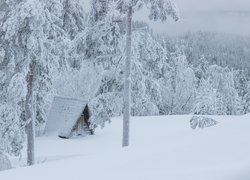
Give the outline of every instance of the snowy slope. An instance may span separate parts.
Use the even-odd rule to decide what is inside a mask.
[[[55,133],[49,134],[43,137],[37,138],[36,147],[37,160],[39,164],[31,167],[18,168],[7,171],[0,172],[0,180],[9,180],[22,179],[29,180],[33,179],[40,180],[70,180],[84,179],[89,180],[195,180],[250,180],[250,115],[243,116],[218,116],[213,118],[220,123],[216,126],[204,129],[192,130],[189,125],[190,116],[171,116],[149,117],[136,117],[132,118],[131,127],[131,146],[122,150],[121,145],[122,123],[121,118],[114,118],[112,123],[103,130],[98,130],[95,136],[90,136],[66,140],[57,138]]]

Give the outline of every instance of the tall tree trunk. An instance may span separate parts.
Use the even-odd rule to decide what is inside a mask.
[[[34,110],[34,106],[33,101],[34,103],[33,86],[33,77],[34,65],[32,62],[30,65],[30,71],[27,77],[27,88],[28,90],[26,98],[25,107],[26,115],[26,119],[28,122],[27,127],[26,125],[27,139],[27,165],[29,165],[29,166],[34,164],[34,148],[35,130],[35,125]]]
[[[132,13],[132,7],[133,6],[129,7],[127,14],[127,30],[126,49],[126,54],[125,73],[124,92],[124,106],[123,125],[123,137],[122,146],[125,147],[129,145],[129,139],[130,113],[130,100],[131,92],[130,94],[131,78],[131,39]]]

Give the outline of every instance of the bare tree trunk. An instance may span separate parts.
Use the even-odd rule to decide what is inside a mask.
[[[35,130],[35,125],[34,110],[34,106],[33,101],[34,103],[33,88],[33,76],[34,66],[32,62],[30,66],[30,71],[27,77],[27,88],[28,90],[25,103],[26,119],[28,122],[27,127],[26,125],[27,139],[27,165],[29,165],[29,166],[34,164],[34,148]]]
[[[125,147],[129,145],[129,135],[130,117],[130,97],[131,75],[131,36],[132,10],[132,6],[130,6],[127,13],[127,31],[126,50],[126,54],[125,73],[124,92],[124,106],[123,125],[123,137],[122,146]]]

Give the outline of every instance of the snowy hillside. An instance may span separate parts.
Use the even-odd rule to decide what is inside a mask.
[[[134,117],[131,121],[131,145],[127,148],[121,148],[121,144],[122,122],[121,118],[113,118],[113,121],[103,130],[98,129],[95,136],[90,136],[65,140],[58,138],[56,134],[48,134],[42,137],[36,139],[36,158],[38,165],[14,169],[0,172],[0,180],[7,180],[23,179],[28,180],[67,180],[71,179],[102,180],[187,180],[250,180],[250,158],[249,154],[250,150],[250,115],[243,116],[217,116],[213,117],[219,124],[210,128],[191,130],[189,123],[191,116],[171,116],[149,117]],[[14,164],[21,163],[16,160],[11,159]]]

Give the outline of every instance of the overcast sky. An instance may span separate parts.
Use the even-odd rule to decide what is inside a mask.
[[[207,10],[212,11],[223,10],[236,11],[240,10],[249,11],[250,9],[250,0],[175,0],[178,5],[179,9],[185,11],[198,11]]]
[[[165,33],[171,35],[179,35],[187,32],[200,31],[208,31],[230,33],[244,35],[250,35],[250,0],[175,0],[179,8],[181,16],[181,20],[177,23],[170,20],[164,23],[159,22],[155,22],[149,21],[147,17],[148,13],[145,9],[142,10],[134,15],[137,20],[142,20],[148,22],[153,30],[157,33]],[[244,13],[241,12],[244,11]]]
[[[179,35],[183,34],[187,32],[200,31],[210,31],[217,32],[230,33],[244,35],[250,35],[250,0],[172,0],[176,2],[181,14],[181,20],[178,22],[174,22],[169,19],[166,23],[157,22],[153,22],[148,20],[148,13],[146,9],[142,9],[139,13],[136,13],[134,19],[146,21],[156,33],[165,33],[169,35]],[[85,7],[89,2],[89,0],[83,0]],[[241,12],[248,11],[244,13]],[[223,13],[220,12],[223,11]]]

